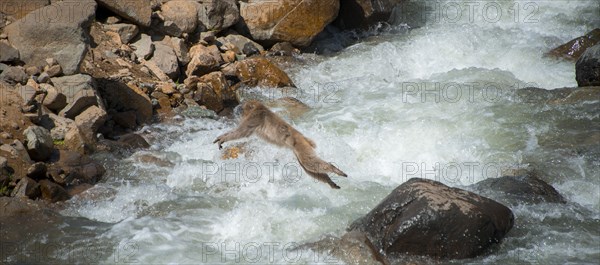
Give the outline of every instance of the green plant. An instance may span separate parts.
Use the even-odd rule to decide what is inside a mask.
[[[66,144],[64,142],[64,140],[55,140],[53,141],[54,145],[58,145],[58,146]]]

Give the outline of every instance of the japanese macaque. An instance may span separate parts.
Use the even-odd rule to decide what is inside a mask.
[[[218,143],[220,149],[222,148],[222,144],[226,142],[250,136],[255,133],[260,137],[265,140],[276,145],[292,149],[301,166],[309,175],[318,180],[329,184],[331,188],[337,189],[341,188],[329,178],[327,173],[331,172],[344,177],[348,176],[332,164],[324,161],[317,156],[314,150],[317,146],[311,139],[307,138],[257,100],[248,100],[243,103],[241,107],[242,111],[242,118],[237,128],[218,137],[213,143]]]

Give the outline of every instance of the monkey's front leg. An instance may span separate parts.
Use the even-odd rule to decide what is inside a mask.
[[[242,138],[250,136],[252,133],[254,128],[246,126],[240,126],[234,130],[221,135],[216,138],[213,142],[214,143],[218,143],[219,149],[222,149],[222,144],[228,141],[236,140]]]

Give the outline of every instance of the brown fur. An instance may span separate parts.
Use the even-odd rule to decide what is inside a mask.
[[[241,121],[237,128],[218,137],[213,143],[218,143],[220,150],[225,142],[247,137],[255,133],[263,139],[278,146],[285,147],[292,149],[301,166],[309,175],[318,180],[326,183],[335,189],[341,188],[331,180],[327,173],[332,172],[341,176],[347,177],[347,175],[332,164],[324,161],[317,156],[314,150],[316,144],[310,139],[303,135],[261,103],[255,100],[248,100],[242,104],[242,108],[243,112]]]

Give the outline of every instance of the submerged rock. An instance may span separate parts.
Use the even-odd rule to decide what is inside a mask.
[[[586,50],[583,54],[578,60],[576,64],[576,79],[579,87],[590,86],[600,86],[600,44],[596,44],[596,45]]]
[[[471,185],[472,188],[483,193],[489,193],[489,191],[502,192],[505,196],[505,198],[500,198],[500,200],[508,202],[514,201],[518,202],[535,203],[545,202],[558,203],[567,203],[563,196],[556,191],[556,189],[541,179],[532,172],[517,171],[513,176],[504,176],[497,178],[486,179],[475,184]]]
[[[348,230],[365,233],[367,237],[377,252],[390,257],[395,257],[406,254],[432,257],[443,259],[458,259],[471,258],[481,254],[494,243],[498,243],[512,228],[514,221],[514,216],[510,209],[503,205],[492,200],[464,190],[449,187],[441,183],[430,180],[413,178],[399,186],[368,214],[352,223]]]
[[[574,39],[550,51],[545,55],[559,58],[563,58],[570,61],[575,61],[589,48],[597,44],[600,40],[600,27],[589,32],[585,35]]]

